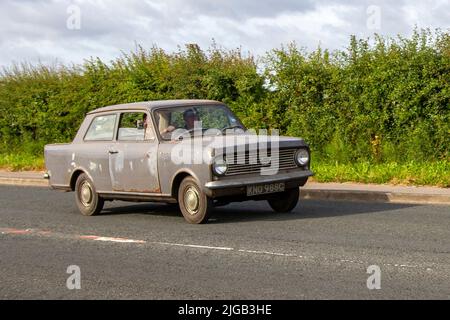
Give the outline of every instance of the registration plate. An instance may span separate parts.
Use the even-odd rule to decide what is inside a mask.
[[[269,184],[255,185],[247,186],[247,196],[253,196],[260,195],[264,194],[277,193],[285,191],[285,183],[271,183],[273,184]]]

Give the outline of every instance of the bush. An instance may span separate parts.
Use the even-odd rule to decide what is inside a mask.
[[[141,48],[134,53],[124,56],[108,65],[98,59],[89,60],[81,66],[67,67],[55,67],[22,65],[3,71],[0,80],[0,152],[24,152],[24,145],[36,144],[36,148],[29,149],[34,154],[42,154],[42,147],[47,143],[71,141],[86,113],[99,107],[114,104],[147,100],[191,98],[220,100],[228,103],[245,122],[254,115],[249,111],[260,102],[263,91],[263,77],[256,72],[257,67],[252,57],[242,57],[240,50],[225,51],[214,46],[206,54],[197,45],[189,45],[185,49],[169,55],[160,49],[154,48],[147,52]]]
[[[74,136],[86,112],[107,105],[148,100],[190,98],[213,99],[227,103],[249,128],[277,128],[284,134],[300,136],[310,143],[316,159],[333,165],[359,163],[366,165],[392,163],[449,162],[450,155],[450,34],[437,31],[414,31],[412,38],[386,38],[376,35],[373,40],[363,40],[352,37],[346,50],[331,52],[319,48],[310,54],[293,44],[270,51],[257,63],[252,56],[243,56],[240,50],[223,50],[214,44],[205,52],[196,45],[189,45],[171,54],[155,47],[148,50],[140,48],[107,64],[99,59],[91,59],[80,65],[68,67],[60,66],[37,66],[23,65],[4,70],[0,76],[0,154],[28,154],[42,157],[43,144],[70,141]]]
[[[287,133],[305,138],[319,157],[343,163],[368,160],[375,163],[386,161],[449,160],[450,132],[450,42],[448,34],[423,32],[414,32],[412,39],[385,39],[377,35],[373,45],[369,45],[369,40],[358,40],[353,36],[348,50],[331,53],[319,49],[308,55],[293,45],[272,51],[266,59],[266,74],[273,89],[270,95],[275,105],[278,122]]]

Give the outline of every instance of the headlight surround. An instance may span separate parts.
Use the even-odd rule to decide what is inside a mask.
[[[219,158],[215,158],[213,162],[212,167],[214,174],[218,176],[223,176],[226,172],[228,168],[226,161],[222,158],[221,157]]]
[[[310,159],[310,155],[307,149],[302,149],[304,148],[297,150],[295,154],[295,159],[296,163],[300,166],[304,166],[308,164]]]

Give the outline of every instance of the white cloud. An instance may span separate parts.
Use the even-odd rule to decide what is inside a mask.
[[[439,27],[441,22],[446,22],[447,29],[450,25],[450,0],[425,0],[417,3],[407,3],[403,5],[401,9],[403,14],[405,18],[405,22],[410,25],[416,25],[419,27]]]
[[[305,0],[268,0],[264,1],[240,0],[170,0],[166,1],[146,0],[15,0],[1,0],[0,5],[0,64],[6,66],[20,61],[51,63],[57,60],[61,62],[81,62],[86,58],[98,56],[107,61],[117,57],[124,51],[134,50],[136,42],[147,48],[155,44],[169,51],[175,50],[186,43],[197,43],[204,47],[209,46],[214,38],[218,44],[228,48],[240,47],[255,54],[263,54],[268,50],[293,41],[312,50],[320,44],[324,48],[336,49],[346,46],[350,35],[355,34],[360,37],[369,37],[374,31],[367,28],[367,8],[372,5],[380,7],[381,17],[379,33],[393,36],[397,34],[408,36],[415,26],[448,29],[450,25],[450,0],[402,0],[398,1],[378,0]],[[66,27],[67,7],[72,4],[79,5],[81,12],[81,30],[70,30]]]

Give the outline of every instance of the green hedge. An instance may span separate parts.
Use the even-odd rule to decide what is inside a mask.
[[[314,151],[314,156],[325,162],[336,163],[350,163],[362,161],[372,163],[422,161],[450,161],[450,34],[423,30],[408,38],[387,39],[377,36],[370,40],[351,38],[348,49],[332,52],[320,49],[309,53],[293,44],[268,52],[264,57],[256,59],[237,50],[224,50],[214,45],[205,51],[193,44],[170,54],[156,47],[149,50],[140,49],[109,63],[96,59],[89,60],[81,65],[52,67],[23,65],[4,70],[0,76],[0,153],[4,154],[17,152],[41,156],[43,144],[71,141],[86,112],[99,107],[112,104],[157,99],[200,98],[220,100],[231,106],[249,128],[278,128],[282,133],[306,138]]]

